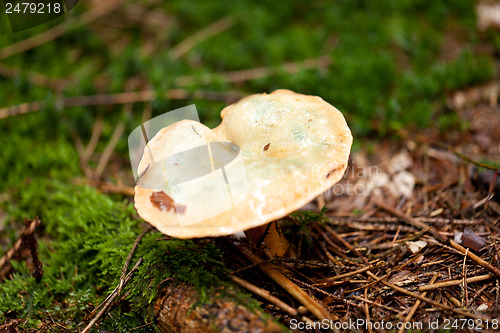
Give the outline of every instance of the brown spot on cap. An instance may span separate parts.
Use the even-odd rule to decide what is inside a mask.
[[[186,207],[182,205],[177,205],[177,210],[176,208],[175,201],[163,191],[156,191],[158,192],[154,192],[151,196],[150,199],[154,206],[163,211],[169,211],[172,209],[177,212],[181,214],[185,212]]]
[[[192,128],[195,133],[200,137],[202,136],[196,131],[196,130],[192,124],[191,126]]]
[[[264,146],[263,151],[267,151],[270,145],[270,143],[268,143],[268,144]]]

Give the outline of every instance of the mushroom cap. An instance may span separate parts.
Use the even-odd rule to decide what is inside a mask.
[[[346,171],[352,140],[351,133],[342,114],[334,107],[319,97],[299,94],[288,90],[277,90],[270,94],[257,94],[249,96],[223,109],[221,113],[222,123],[212,130],[197,121],[185,120],[173,124],[160,130],[148,144],[138,168],[139,180],[135,188],[135,206],[140,216],[166,235],[181,238],[190,238],[227,235],[259,226],[283,217],[303,206],[338,182]]]

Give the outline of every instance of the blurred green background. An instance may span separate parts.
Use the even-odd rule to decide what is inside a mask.
[[[460,125],[460,119],[446,107],[446,97],[450,92],[493,79],[500,40],[495,32],[479,32],[476,27],[475,1],[370,0],[328,1],[245,1],[223,2],[170,0],[114,1],[96,9],[100,2],[82,1],[62,19],[13,34],[5,14],[0,14],[0,116],[0,185],[0,253],[5,253],[19,236],[24,217],[41,216],[43,226],[39,236],[41,261],[45,264],[44,283],[36,284],[24,262],[14,262],[14,275],[0,284],[0,323],[27,317],[23,327],[40,328],[48,318],[48,313],[69,328],[74,328],[116,286],[124,259],[139,229],[132,204],[120,195],[105,195],[80,182],[84,175],[74,140],[89,143],[97,119],[102,119],[102,134],[88,166],[95,169],[118,125],[124,126],[109,163],[98,180],[133,184],[128,162],[127,136],[151,110],[152,117],[195,102],[203,123],[213,127],[220,122],[219,111],[236,97],[284,88],[320,96],[343,112],[353,132],[355,149],[368,140],[381,139],[402,128],[434,127],[443,130]],[[106,105],[94,97],[77,100],[71,98],[81,96],[112,95],[131,91],[153,91],[151,97],[132,104],[131,113],[119,103]],[[148,321],[142,313],[138,318],[119,308],[123,327],[109,320],[102,325],[117,330],[130,329]],[[37,112],[8,116],[5,108],[31,102]],[[144,273],[141,278],[163,278],[170,273]],[[151,265],[166,253],[159,251],[144,266]],[[144,247],[155,252],[154,234]],[[151,299],[136,291],[129,296]],[[169,90],[174,98],[163,98]],[[227,72],[250,70],[234,74]]]

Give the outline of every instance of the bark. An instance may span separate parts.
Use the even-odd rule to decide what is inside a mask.
[[[204,333],[219,332],[226,333],[237,332],[262,333],[267,332],[274,333],[283,332],[283,329],[269,317],[265,317],[261,311],[254,309],[250,309],[232,299],[230,293],[226,296],[217,297],[207,303],[197,305],[199,298],[197,291],[192,286],[185,283],[177,284],[171,283],[163,289],[155,305],[154,310],[155,315],[159,329],[163,332],[188,333]]]

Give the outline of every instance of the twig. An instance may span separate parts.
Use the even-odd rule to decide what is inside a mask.
[[[396,217],[334,217],[330,217],[329,224],[346,224],[354,222],[365,223],[397,223],[401,221],[401,219]],[[457,219],[441,218],[437,217],[433,218],[423,217],[415,217],[414,220],[426,223],[447,224],[472,225],[478,224],[483,221],[476,219]]]
[[[123,0],[113,0],[111,1],[106,1],[95,7],[78,17],[72,20],[67,20],[60,24],[39,34],[10,45],[0,50],[0,60],[7,58],[39,46],[51,41],[61,36],[70,29],[86,25],[95,20],[111,12],[122,5]]]
[[[101,132],[102,134],[103,124],[103,118],[101,114],[98,114],[98,115],[94,123],[91,135],[91,137],[87,146],[84,151],[82,158],[85,163],[88,163],[96,148],[100,138]]]
[[[419,291],[425,291],[444,288],[452,286],[459,285],[465,280],[462,278],[463,279],[452,280],[435,283],[422,286],[419,287]],[[472,277],[467,278],[465,282],[470,283],[488,280],[493,278],[496,276],[489,274],[485,274],[487,275],[483,275]],[[469,254],[470,256],[470,251]]]
[[[85,158],[85,148],[82,140],[73,122],[70,122],[66,114],[62,114],[62,118],[74,142],[77,152],[79,156],[79,163],[84,172],[86,177],[90,179],[92,176],[92,171],[89,165],[87,160]]]
[[[374,285],[378,283],[383,280],[389,276],[390,276],[390,273],[388,273],[383,276],[372,282],[357,288],[350,290],[346,291],[345,294],[350,294],[354,292],[355,291],[362,290],[360,289],[365,289]]]
[[[421,300],[419,298],[415,303],[410,310],[408,314],[405,318],[401,327],[398,331],[398,333],[403,333],[405,329],[405,323],[410,322],[413,316],[421,304]],[[430,284],[433,284],[437,278],[439,274],[435,273],[432,278],[430,282]],[[423,292],[421,297],[425,297],[427,293],[428,292]]]
[[[126,273],[131,260],[140,242],[145,235],[152,230],[154,229],[151,225],[147,225],[149,226],[138,236],[134,242],[130,251],[124,263],[120,279],[120,291],[123,287],[123,285],[122,281],[124,281],[127,273]]]
[[[364,302],[364,306],[363,309],[365,313],[366,319],[366,323],[371,323],[370,314],[369,309],[368,302]],[[364,297],[367,301],[368,299],[368,288],[370,287],[368,287],[364,289]],[[373,332],[371,325],[368,325],[368,332],[371,333]]]
[[[471,318],[484,320],[486,318],[479,316],[475,315],[458,309],[447,306],[428,298],[416,293],[407,290],[377,277],[376,275],[369,271],[367,271],[366,274],[382,283],[383,284],[399,292],[404,294],[415,298],[433,305],[442,309],[451,311]]]
[[[500,171],[500,167],[495,166],[483,163],[472,159],[462,154],[450,147],[447,149],[458,157],[466,162],[476,165],[476,166],[492,170]]]
[[[428,212],[429,208],[429,198],[428,187],[429,183],[430,163],[430,158],[428,154],[424,154],[424,173],[422,190],[423,194],[423,206],[424,212]],[[428,149],[428,147],[426,144],[425,148]]]
[[[330,249],[341,258],[347,261],[348,257],[338,245],[330,239],[329,235],[326,234],[319,225],[314,226],[314,227],[319,233],[326,242],[330,245]]]
[[[121,184],[117,184],[116,186],[113,182],[102,181],[97,183],[97,189],[105,193],[110,193],[119,194],[132,197],[135,195],[135,191],[133,187],[128,186]],[[91,184],[93,183],[92,181]]]
[[[213,74],[211,73],[207,74],[182,76],[176,79],[175,84],[181,87],[195,84],[200,85],[206,85],[221,79],[226,82],[233,83],[241,82],[263,78],[275,75],[282,73],[293,74],[303,70],[318,68],[326,68],[332,63],[330,55],[324,55],[322,57],[295,62],[291,62],[276,66],[260,67],[243,70],[218,73]]]
[[[343,303],[343,304],[355,306],[359,307],[361,307],[356,304],[352,302],[348,301],[344,298],[333,294],[328,292],[313,285],[302,281],[291,276],[289,278],[294,282],[295,282],[305,287],[320,293],[330,298],[338,301]]]
[[[95,95],[71,97],[58,99],[54,102],[57,108],[80,106],[91,106],[104,105],[125,104],[150,101],[156,98],[177,99],[201,99],[221,101],[234,101],[243,97],[243,94],[236,92],[203,91],[205,90],[191,91],[183,89],[172,89],[167,91],[162,95],[158,95],[155,91],[151,90],[118,93],[114,94],[99,94]],[[39,111],[48,104],[40,101],[34,101],[0,109],[0,119],[27,113]]]
[[[176,60],[188,52],[192,49],[197,45],[229,28],[235,23],[234,19],[229,16],[221,19],[200,30],[194,34],[184,40],[173,48],[170,53],[173,60]]]
[[[270,294],[268,291],[258,287],[244,280],[233,275],[231,275],[231,279],[236,283],[242,287],[259,296],[271,303],[275,305],[292,316],[297,316],[297,310],[282,301],[276,297]]]
[[[339,235],[331,228],[329,226],[325,225],[324,227],[331,236],[347,248],[354,254],[364,261],[366,265],[370,265],[369,261],[361,254],[350,244]]]
[[[467,254],[471,259],[494,274],[498,277],[500,277],[500,270],[484,260],[480,257],[470,251],[468,252],[466,248],[462,247],[461,245],[450,239],[450,245],[459,251],[463,254]]]
[[[111,182],[105,181],[96,181],[89,178],[74,178],[73,181],[76,184],[86,184],[95,188],[100,191],[104,193],[108,193],[119,194],[127,196],[135,196],[135,191],[133,187],[128,186],[121,184],[115,184]]]
[[[367,303],[383,308],[392,312],[399,313],[400,311],[394,308],[369,300],[369,299],[358,296],[348,296],[346,297],[351,298]]]
[[[131,249],[128,254],[123,266],[119,284],[111,294],[99,305],[92,311],[91,316],[103,305],[108,303],[106,302],[112,297],[114,292],[118,290],[117,294],[119,294],[127,282],[126,278],[135,268],[130,271],[128,275],[126,273],[132,257],[140,241],[146,233],[152,230],[152,227],[149,227],[143,231],[136,239],[133,244]],[[136,266],[138,266],[142,258],[140,258]]]
[[[120,122],[115,128],[113,132],[112,136],[104,150],[99,161],[96,169],[94,173],[93,178],[97,180],[100,180],[112,154],[115,149],[117,144],[125,129],[126,121],[130,114],[132,110],[133,104],[125,104],[123,114],[124,112],[124,118]]]
[[[312,313],[321,320],[327,319],[328,320],[334,320],[333,316],[319,303],[315,300],[306,292],[291,281],[279,271],[269,264],[263,262],[263,260],[249,250],[248,248],[241,246],[239,248],[243,255],[253,263],[257,263],[262,271],[298,300]]]
[[[319,281],[316,285],[320,285],[327,284],[334,281],[339,280],[355,275],[365,272],[383,263],[381,262],[380,262],[375,265],[370,265],[351,272],[339,275],[324,279]]]
[[[39,73],[30,71],[24,71],[18,68],[10,67],[0,63],[0,76],[8,77],[13,78],[17,77],[21,75],[25,75],[26,79],[35,85],[48,87],[56,90],[60,90],[65,87],[74,83],[74,80],[70,79],[55,78],[49,77]]]
[[[41,223],[41,220],[38,218],[36,218],[30,222],[29,225],[25,226],[22,232],[18,239],[14,244],[0,259],[0,272],[8,262],[18,253],[22,246],[25,235],[32,234],[35,230]]]
[[[485,284],[480,290],[476,292],[472,298],[467,302],[466,307],[469,307],[482,292],[489,287],[492,287],[488,284]]]
[[[399,218],[409,224],[413,226],[422,230],[427,230],[432,236],[441,241],[444,242],[446,241],[446,237],[441,234],[433,227],[429,226],[423,222],[417,220],[404,213],[399,211],[388,205],[380,201],[376,201],[376,205]]]
[[[103,306],[101,309],[89,323],[84,329],[81,333],[85,333],[89,332],[91,328],[95,325],[102,315],[107,311],[109,307],[119,294],[124,286],[129,282],[132,277],[133,272],[136,270],[142,261],[142,258],[140,258],[129,273],[126,276],[122,284],[121,280],[120,283],[106,299],[103,303],[96,308],[99,308],[102,304]]]
[[[498,315],[498,310],[500,295],[500,279],[496,279],[496,292],[494,313],[493,312],[494,317],[497,317]]]
[[[467,282],[467,278],[466,261],[469,251],[468,247],[464,256],[463,263],[462,267],[463,265],[462,273],[463,277],[461,286],[463,291],[462,296],[462,306],[466,306],[464,305],[468,303],[468,297]],[[465,297],[465,303],[464,300],[464,295]]]
[[[32,275],[37,283],[39,283],[43,276],[43,266],[38,256],[38,245],[33,231],[28,233],[23,233],[22,238],[24,243],[27,248],[29,248],[32,259]],[[29,229],[33,221],[29,221],[26,217],[25,222],[25,230]]]

